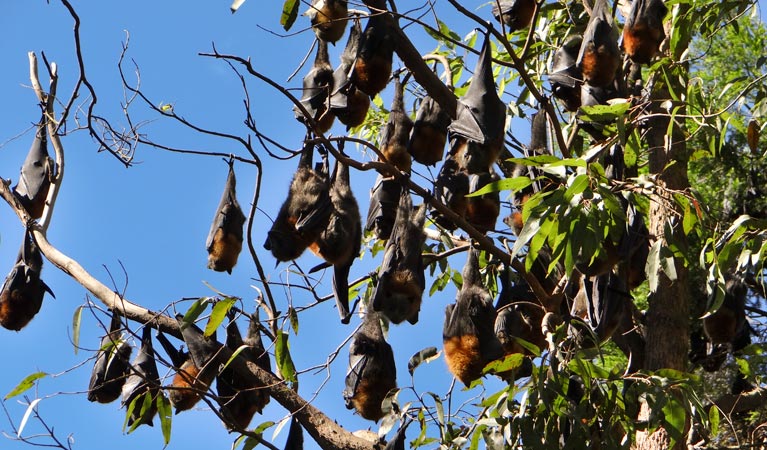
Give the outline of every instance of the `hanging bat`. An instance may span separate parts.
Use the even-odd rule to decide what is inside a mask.
[[[309,17],[314,31],[320,41],[335,43],[343,36],[346,26],[348,10],[347,0],[314,0],[305,14]]]
[[[467,262],[462,271],[463,283],[457,295],[456,302],[446,307],[443,331],[443,344],[445,359],[449,370],[455,377],[468,386],[482,375],[483,368],[490,362],[503,356],[501,345],[494,331],[496,311],[492,303],[492,297],[482,284],[478,262],[478,251],[470,248]]]
[[[87,397],[89,402],[110,403],[119,398],[123,387],[130,372],[130,356],[133,350],[123,338],[121,333],[122,325],[119,315],[113,311],[109,331],[101,340],[100,345],[91,375]]]
[[[668,11],[662,0],[633,0],[629,15],[624,25],[622,46],[625,52],[635,64],[649,64],[658,51],[661,43],[665,38],[663,19]]]
[[[303,429],[299,421],[298,421],[294,415],[291,419],[291,423],[289,429],[288,436],[285,445],[284,450],[303,450],[304,437],[303,436]]]
[[[495,307],[497,314],[494,325],[494,331],[501,344],[505,355],[518,354],[530,355],[529,351],[518,342],[519,338],[544,350],[548,346],[543,334],[541,325],[545,311],[527,283],[522,280],[513,285],[509,277],[511,271],[507,268],[501,275],[500,279],[501,285],[501,290]]]
[[[530,25],[536,8],[536,0],[499,0],[493,1],[492,14],[495,19],[509,27],[509,32],[513,32],[525,28]]]
[[[176,317],[183,339],[187,347],[190,361],[198,370],[197,373],[193,374],[196,381],[194,387],[200,386],[195,391],[199,393],[207,389],[211,384],[215,376],[218,375],[219,367],[217,355],[223,345],[216,340],[215,332],[212,336],[207,337],[203,334],[202,330],[193,323],[188,323],[184,321],[183,315],[177,313]]]
[[[425,165],[433,165],[442,160],[447,137],[447,132],[451,119],[448,113],[431,97],[427,95],[423,99],[417,112],[408,144],[407,149],[415,161]]]
[[[381,405],[389,391],[396,388],[396,368],[392,348],[385,340],[380,324],[379,314],[368,310],[359,329],[355,334],[350,345],[349,364],[343,395],[347,409],[355,409],[360,416],[368,420],[377,421],[383,417]]]
[[[500,213],[500,193],[497,191],[478,196],[466,198],[466,209],[465,216],[466,220],[478,230],[483,233],[494,230],[498,216]],[[501,180],[495,171],[468,175],[469,187],[469,193],[473,193],[481,189],[490,183]]]
[[[42,216],[51,182],[54,175],[55,164],[49,155],[47,147],[47,135],[46,131],[47,121],[44,115],[37,127],[35,137],[21,169],[20,178],[14,189],[15,194],[32,219],[38,219]]]
[[[269,394],[262,386],[249,383],[230,368],[225,368],[216,380],[218,399],[222,415],[226,419],[225,424],[228,430],[235,429],[229,425],[234,424],[239,429],[246,429],[250,423],[255,413],[260,413],[270,400]],[[247,346],[240,352],[240,356],[266,370],[271,370],[269,355],[264,348],[259,331],[257,311],[255,316],[251,317],[245,341],[241,335],[239,329],[234,319],[234,311],[230,310],[229,321],[227,328],[226,346],[234,352],[244,345]]]
[[[406,320],[412,324],[417,323],[425,281],[424,271],[421,253],[425,238],[423,231],[426,204],[422,204],[414,212],[410,193],[404,188],[399,203],[394,228],[385,248],[384,258],[378,272],[378,281],[373,291],[372,298],[373,309],[383,314],[387,319],[396,324]]]
[[[329,100],[331,113],[335,115],[348,129],[361,125],[365,120],[370,104],[370,98],[350,81],[349,77],[357,57],[362,31],[359,20],[355,20],[350,32],[346,46],[341,56],[341,63],[336,69],[333,75],[333,90]]]
[[[548,77],[551,84],[552,94],[561,101],[567,111],[576,112],[581,105],[581,89],[580,87],[583,82],[581,71],[577,63],[577,58],[583,41],[582,36],[574,35],[566,39],[562,45],[554,54],[553,59],[552,69]]]
[[[330,129],[334,121],[335,117],[328,109],[328,98],[333,89],[333,69],[329,62],[327,43],[319,39],[316,57],[313,66],[303,79],[302,97],[300,101],[302,105],[307,111],[310,117],[316,121],[320,132],[325,133]],[[300,122],[304,123],[308,122],[298,107],[294,105],[294,112],[295,116]]]
[[[464,96],[459,99],[456,118],[448,127],[451,143],[451,153],[461,168],[469,173],[487,172],[498,157],[504,145],[504,135],[506,112],[506,106],[498,96],[492,72],[490,41],[487,33],[476,65],[472,80]]]
[[[290,186],[287,198],[281,207],[264,243],[264,248],[271,251],[272,255],[280,262],[289,261],[297,258],[301,255],[311,242],[315,241],[319,235],[325,228],[332,209],[329,193],[329,186],[326,167],[311,168],[314,150],[312,143],[305,142],[299,164]]]
[[[157,412],[156,400],[158,395],[162,395],[159,390],[160,383],[151,336],[151,330],[150,326],[144,326],[140,349],[131,366],[131,372],[126,380],[122,390],[122,405],[130,409],[132,404],[134,406],[126,424],[130,427],[136,422],[153,427],[153,418]]]
[[[524,225],[522,214],[522,210],[524,205],[531,196],[543,189],[541,178],[545,176],[542,170],[536,167],[522,164],[517,164],[514,169],[513,173],[513,177],[527,176],[533,181],[529,186],[518,191],[514,191],[512,195],[512,203],[515,209],[511,216],[510,225],[514,232],[519,235]],[[532,114],[531,129],[531,137],[530,144],[523,154],[527,157],[531,157],[548,154],[547,115],[541,104],[537,113]]]
[[[171,405],[175,408],[175,414],[191,409],[201,398],[201,393],[206,392],[214,378],[209,371],[207,376],[203,377],[200,376],[201,372],[200,367],[196,365],[189,353],[175,347],[162,332],[157,332],[157,338],[163,348],[170,358],[175,372],[168,394]]]
[[[404,87],[400,82],[399,77],[395,78],[394,96],[388,120],[381,133],[381,139],[379,147],[386,161],[395,166],[399,170],[408,173],[410,172],[412,162],[411,157],[407,149],[408,140],[413,126],[413,122],[404,110],[403,98],[404,92]]]
[[[9,330],[19,331],[27,325],[41,309],[43,299],[46,291],[55,298],[53,293],[40,277],[42,266],[42,257],[38,248],[32,237],[31,233],[27,230],[15,264],[0,289],[0,325]]]
[[[748,326],[745,314],[745,303],[747,292],[747,287],[738,275],[727,274],[725,278],[725,294],[724,299],[721,305],[714,313],[710,314],[703,319],[703,330],[709,343],[715,345],[719,344],[723,345],[727,345],[731,344],[744,328]]]
[[[627,302],[631,302],[632,298],[622,278],[612,272],[608,272],[597,276],[582,276],[580,282],[580,288],[574,300],[571,310],[571,316],[581,319],[589,330],[583,330],[575,321],[571,325],[571,333],[579,344],[584,347],[592,346],[599,342],[603,342],[611,337],[627,312]],[[597,339],[597,343],[593,341],[592,336]]]
[[[233,168],[233,161],[230,161],[228,174],[224,190],[209,232],[206,243],[208,254],[208,268],[221,272],[225,271],[230,274],[237,261],[242,248],[243,236],[243,227],[246,219],[236,198],[236,180]]]
[[[434,185],[434,196],[451,210],[461,217],[465,217],[467,206],[467,198],[466,196],[469,192],[469,176],[465,171],[461,170],[458,163],[451,154],[448,154],[443,163]],[[458,226],[435,209],[432,213],[435,223],[444,228],[450,230],[455,230]]]
[[[351,77],[352,83],[361,91],[373,97],[385,88],[391,75],[394,46],[394,42],[390,34],[388,20],[384,14],[374,14],[369,17],[364,31],[361,37],[359,50]]]
[[[372,231],[378,239],[386,240],[390,237],[396,217],[399,200],[401,196],[402,186],[395,178],[387,178],[379,174],[370,195],[370,202],[365,230]]]
[[[621,60],[617,31],[614,25],[612,15],[607,0],[595,0],[590,19],[585,30],[577,61],[577,65],[580,69],[585,82],[593,86],[602,87],[609,85],[614,79]]]
[[[350,317],[348,291],[348,276],[353,262],[360,252],[362,236],[361,219],[358,205],[351,190],[348,166],[336,160],[330,195],[332,210],[327,226],[320,234],[318,239],[310,247],[313,251],[334,267],[333,280],[333,290],[342,324],[349,323]]]

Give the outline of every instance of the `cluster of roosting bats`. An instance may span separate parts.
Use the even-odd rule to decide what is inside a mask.
[[[391,75],[394,44],[386,14],[370,13],[363,31],[359,18],[350,19],[346,0],[316,0],[307,12],[318,40],[316,60],[303,80],[302,98],[293,111],[309,130],[289,190],[263,245],[280,262],[297,259],[307,248],[333,266],[333,291],[342,324],[350,321],[348,276],[353,262],[360,253],[363,231],[359,208],[350,186],[348,165],[337,159],[330,174],[327,149],[312,136],[329,130],[335,118],[351,129],[364,121],[371,101],[394,77],[394,99],[378,145],[379,160],[390,164],[402,175],[409,174],[413,160],[426,166],[442,162],[432,195],[483,234],[495,229],[501,207],[498,193],[466,197],[499,178],[493,167],[505,149],[506,106],[497,93],[493,75],[488,33],[467,91],[459,100],[454,120],[439,104],[426,95],[412,121],[404,107],[404,83]],[[387,243],[366,315],[351,342],[344,400],[363,417],[377,422],[384,414],[381,402],[396,385],[395,358],[382,330],[381,321],[417,324],[425,284],[423,255],[426,202],[415,208],[403,177],[380,174],[373,185],[365,230]],[[619,45],[618,30],[607,0],[595,0],[583,36],[570,36],[555,53],[549,78],[552,92],[567,111],[578,113],[579,107],[605,103],[614,97],[627,97],[627,80],[634,81],[659,51],[667,9],[661,0],[634,0]],[[451,374],[467,385],[480,377],[487,363],[511,354],[532,354],[523,341],[545,348],[546,313],[530,287],[505,267],[499,270],[501,290],[496,305],[480,274],[479,251],[471,248],[463,272],[463,282],[454,304],[447,306],[443,330],[444,355]],[[629,371],[642,368],[643,343],[641,323],[629,292],[643,281],[650,236],[640,212],[625,199],[626,228],[618,240],[604,240],[605,258],[575,265],[580,276],[572,277],[560,315],[570,318],[570,337],[582,347],[611,338],[630,356]],[[156,334],[176,373],[167,389],[177,412],[193,407],[216,379],[219,412],[227,424],[244,429],[270,399],[263,386],[248,385],[230,369],[220,370],[210,361],[222,344],[234,350],[246,346],[241,356],[270,371],[269,357],[261,341],[257,315],[253,314],[244,340],[231,312],[225,345],[177,317],[188,352],[177,348],[161,333]],[[88,400],[108,403],[120,397],[131,413],[128,421],[151,424],[155,409],[152,399],[161,387],[149,326],[145,326],[138,355],[130,364],[131,347],[123,340],[121,318],[114,313],[109,331],[102,340],[89,387]],[[2,287],[0,322],[7,329],[20,330],[39,311],[46,286],[39,277],[43,258],[27,232],[17,262]],[[724,305],[704,320],[702,342],[708,341],[710,350],[702,352],[708,369],[715,370],[724,358],[712,348],[739,349],[751,341],[744,313],[745,286],[736,275],[729,276]],[[225,188],[207,240],[208,268],[231,273],[242,247],[245,217],[236,199],[234,169],[231,160]],[[45,119],[41,121],[14,192],[33,219],[41,217],[54,166],[46,151]],[[528,197],[559,182],[533,166],[517,165],[513,176],[528,176],[535,182],[514,195],[515,211],[505,221],[517,234],[524,226],[520,211]],[[538,6],[534,0],[497,1],[492,13],[512,32],[529,26]],[[531,141],[525,156],[547,154],[547,114],[542,108],[532,119]],[[626,173],[621,146],[615,143],[602,157],[608,179],[619,180],[636,174]],[[550,294],[558,283],[562,270],[549,271],[544,248],[531,270]],[[353,21],[339,67],[334,70],[329,61],[327,44],[341,40],[349,20]],[[429,211],[434,223],[451,231],[458,226],[436,210]],[[582,128],[599,141],[599,127],[582,121]],[[530,360],[526,367],[503,378],[512,379],[529,374]],[[491,259],[488,269],[502,266]],[[316,149],[322,161],[313,164]],[[139,405],[133,400],[148,392]]]

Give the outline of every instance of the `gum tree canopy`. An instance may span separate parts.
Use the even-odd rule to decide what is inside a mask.
[[[151,6],[113,21],[101,7],[60,0],[33,8],[38,18],[18,18],[34,31],[57,50],[5,56],[28,100],[4,105],[29,116],[3,127],[1,195],[8,207],[2,228],[3,262],[9,271],[0,293],[2,343],[10,351],[2,384],[8,441],[70,449],[97,439],[117,445],[222,445],[294,449],[472,448],[740,448],[764,445],[765,255],[767,251],[765,204],[765,31],[755,1],[641,0],[418,2],[324,0],[271,2],[235,1],[230,7],[174,5],[166,17]],[[89,425],[70,433],[69,409]]]

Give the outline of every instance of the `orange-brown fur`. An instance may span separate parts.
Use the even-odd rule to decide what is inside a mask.
[[[632,61],[638,64],[648,64],[656,54],[662,38],[661,30],[650,29],[646,23],[640,22],[635,25],[631,28],[626,27],[623,31],[623,46],[626,53]]]
[[[13,290],[7,289],[2,292],[3,297],[0,300],[0,325],[9,330],[18,331],[25,327],[39,311],[39,307],[35,302],[28,299],[22,289],[15,289]]]
[[[517,0],[514,8],[508,13],[502,15],[503,22],[509,27],[509,31],[513,32],[529,26],[532,20],[535,9],[535,0]]]
[[[190,409],[200,400],[200,396],[199,391],[207,390],[209,383],[199,378],[200,370],[189,358],[182,366],[174,376],[172,383],[175,389],[170,390],[169,395],[170,401],[176,409],[176,413]]]
[[[351,128],[361,125],[365,120],[370,104],[370,98],[363,92],[357,89],[353,89],[347,96],[347,106],[343,115],[339,115],[338,117],[341,122],[348,127]]]
[[[312,24],[317,35],[321,39],[327,42],[336,42],[343,36],[347,21],[347,1],[342,1],[326,0],[322,9],[315,9],[316,14],[312,18]]]
[[[429,124],[416,124],[412,136],[408,149],[411,156],[418,162],[425,165],[433,165],[442,160],[446,141],[446,133]]]
[[[381,405],[387,394],[390,390],[397,386],[388,379],[382,378],[367,378],[360,381],[354,396],[351,400],[353,406],[360,416],[368,420],[377,421],[383,417],[383,413]]]
[[[467,205],[465,215],[466,220],[474,226],[479,232],[486,233],[491,230],[495,229],[497,218],[500,212],[500,203],[496,199],[482,197],[471,197],[467,199]]]
[[[400,171],[409,172],[411,168],[412,162],[411,157],[404,146],[394,143],[395,144],[384,146],[381,151],[387,161],[397,167]]]
[[[242,243],[234,234],[224,232],[223,228],[219,228],[216,232],[213,240],[213,244],[209,252],[208,263],[208,267],[216,271],[231,271],[237,262],[239,254],[242,248]]]
[[[443,344],[446,362],[451,373],[462,382],[467,385],[480,377],[484,366],[481,356],[480,345],[478,337],[473,335],[463,335],[465,336],[452,337],[447,339],[443,339]]]
[[[392,60],[375,54],[373,57],[367,60],[360,57],[355,61],[355,68],[352,74],[351,80],[360,90],[373,97],[385,88],[391,75],[392,65]]]
[[[598,48],[594,47],[593,43],[589,43],[581,63],[581,69],[584,80],[591,86],[600,87],[606,86],[613,81],[620,62],[619,58],[603,46]]]

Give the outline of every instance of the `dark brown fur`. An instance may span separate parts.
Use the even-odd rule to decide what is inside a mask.
[[[401,195],[393,232],[386,246],[383,261],[378,272],[378,281],[372,295],[372,305],[374,310],[380,312],[392,322],[398,324],[405,320],[413,324],[417,323],[425,281],[421,252],[425,238],[423,232],[425,217],[425,203],[413,211],[409,192],[405,191]]]
[[[394,43],[389,31],[387,19],[384,15],[376,14],[369,17],[360,42],[360,47],[351,77],[352,83],[369,96],[374,96],[385,88],[391,75]]]
[[[447,139],[447,128],[450,122],[450,116],[431,97],[425,96],[417,112],[410,138],[408,145],[408,151],[413,158],[418,162],[425,165],[433,165],[442,160]]]
[[[525,28],[530,25],[535,11],[536,5],[535,0],[500,0],[500,10],[497,3],[493,1],[492,14],[497,20],[501,21],[509,27],[509,32],[513,32]]]
[[[245,221],[245,217],[236,198],[236,180],[232,164],[230,163],[229,171],[226,182],[224,191],[210,229],[206,244],[208,255],[208,268],[218,271],[225,271],[231,274],[232,269],[236,265],[243,241],[243,228]]]
[[[400,83],[399,78],[395,78],[394,98],[392,103],[388,120],[382,131],[381,136],[380,149],[386,161],[393,165],[401,171],[410,172],[412,162],[411,157],[407,150],[407,146],[410,134],[413,127],[413,123],[409,116],[405,113],[403,104],[404,86]]]
[[[26,231],[24,241],[17,257],[17,261],[0,289],[0,325],[9,330],[19,331],[27,325],[41,309],[43,299],[46,292],[53,294],[49,287],[39,278],[42,267],[42,256],[30,233]]]
[[[350,346],[349,369],[346,378],[346,385],[343,394],[348,410],[354,408],[360,416],[368,420],[377,421],[383,416],[381,405],[389,391],[397,387],[396,382],[396,370],[393,352],[391,347],[384,339],[379,320],[379,314],[370,311],[366,314],[363,324],[354,336]]]
[[[621,59],[618,43],[617,31],[614,25],[612,15],[607,0],[596,0],[583,39],[577,62],[584,80],[591,86],[604,87],[610,84],[615,78]]]
[[[661,43],[665,38],[665,33],[663,27],[663,19],[668,11],[662,0],[633,0],[631,10],[623,29],[623,49],[634,63],[641,64],[648,64],[657,53]]]

